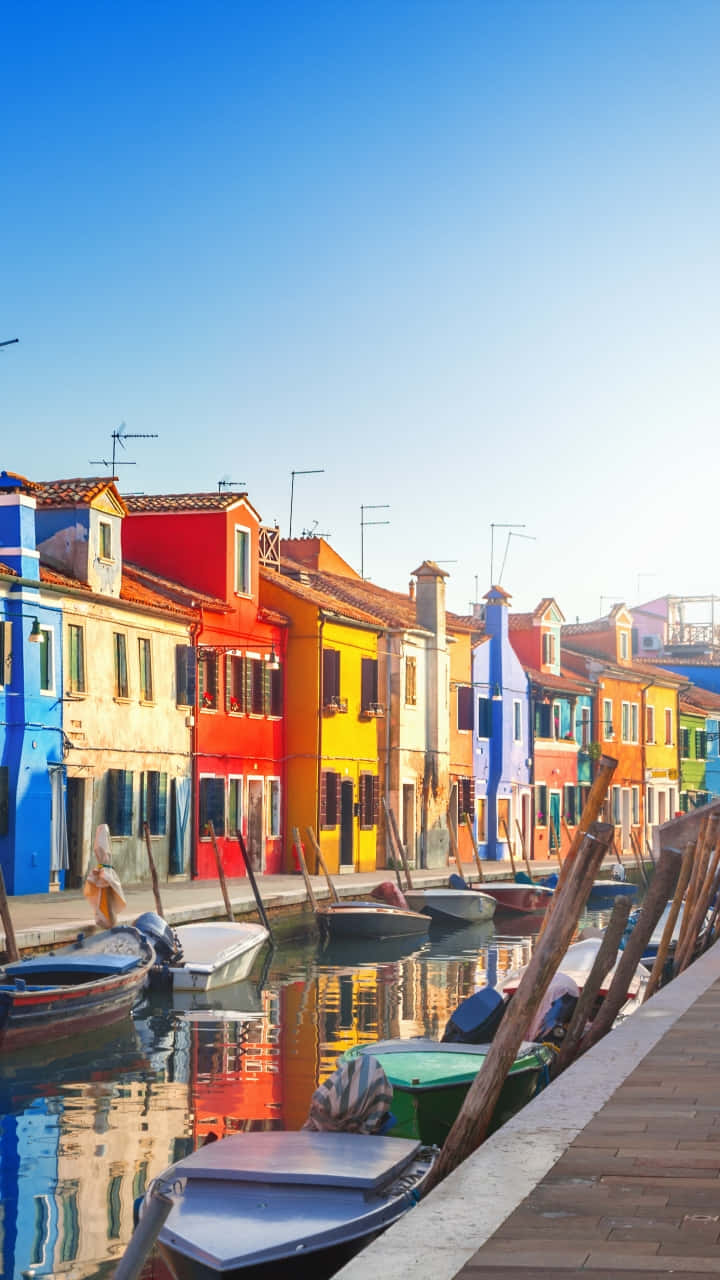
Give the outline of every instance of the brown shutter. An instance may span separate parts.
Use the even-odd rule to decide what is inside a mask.
[[[243,658],[243,711],[248,712],[252,711],[252,660],[245,654]]]
[[[198,696],[199,704],[202,708],[205,689],[205,660],[199,658],[198,663]]]
[[[265,716],[271,715],[272,703],[271,691],[272,687],[271,682],[272,673],[266,663],[263,663],[263,712]]]
[[[321,771],[320,778],[319,813],[319,826],[324,829],[327,825],[327,775],[326,771]]]
[[[224,691],[225,695],[224,702],[226,714],[230,712],[230,707],[232,676],[232,656],[226,653],[224,666],[225,682],[225,686]]]
[[[376,775],[372,775],[372,824],[377,827],[379,819],[379,777]]]

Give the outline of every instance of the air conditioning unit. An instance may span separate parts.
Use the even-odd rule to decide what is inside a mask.
[[[651,651],[658,652],[662,647],[662,641],[660,636],[653,634],[646,635],[641,638],[641,649],[644,651]]]

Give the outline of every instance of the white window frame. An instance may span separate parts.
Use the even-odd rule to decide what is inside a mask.
[[[649,826],[655,824],[655,786],[649,785],[646,791],[646,824]]]
[[[49,674],[49,686],[46,688],[39,687],[40,696],[51,697],[56,695],[56,674],[55,651],[55,635],[54,628],[50,626],[41,626],[40,629],[43,635],[47,636],[47,650],[49,658],[48,664]]]
[[[231,786],[235,785],[239,804],[239,830],[243,833],[243,822],[245,815],[244,775],[238,775],[230,774],[227,779],[226,798],[226,835],[235,840],[237,828],[230,832],[230,819],[231,807],[230,800]]]
[[[602,730],[603,740],[607,741],[611,741],[615,739],[615,730],[613,718],[613,700],[609,698],[603,698],[602,705]]]
[[[629,743],[632,741],[631,736],[631,721],[630,708],[631,704],[627,701],[623,700],[621,703],[621,741],[624,743]]]
[[[251,560],[252,532],[249,527],[235,524],[234,529],[234,590],[236,595],[248,597],[252,595],[252,564]],[[244,561],[241,567],[238,552],[238,537],[241,533],[248,540],[242,544],[245,548]]]
[[[637,826],[640,824],[640,788],[636,785],[631,785],[631,826]]]
[[[640,708],[637,702],[630,703],[630,730],[631,736],[630,741],[634,744],[638,744],[639,740],[639,718]]]
[[[627,660],[629,657],[630,644],[629,646],[629,636],[627,630],[622,630],[619,632],[620,648],[620,656],[622,660]]]
[[[622,822],[622,788],[615,784],[611,789],[611,802],[610,819],[613,826],[619,826]]]
[[[84,623],[75,621],[67,623],[67,654],[66,687],[67,692],[74,697],[80,698],[86,696],[87,692],[86,630]],[[81,688],[72,687],[71,652],[72,648],[71,637],[73,630],[77,631],[80,637],[81,659]]]
[[[672,708],[665,708],[665,746],[675,746],[675,723]],[[675,808],[673,805],[673,816]],[[668,733],[668,724],[669,726],[669,736]]]
[[[513,699],[513,738],[514,742],[522,742],[522,704],[520,699]]]
[[[275,839],[280,837],[282,824],[281,813],[281,778],[275,775],[266,777],[265,799],[266,833],[267,838]],[[276,789],[277,795],[277,829],[273,830],[273,796]]]
[[[140,633],[137,637],[138,671],[139,685],[139,705],[155,706],[155,676],[152,637],[148,635]],[[140,656],[143,644],[147,644],[148,666],[150,697],[147,696],[147,690],[142,679],[142,664]]]
[[[113,544],[113,530],[111,521],[100,519],[98,522],[98,559],[104,563],[114,563]],[[102,530],[107,528],[110,554],[105,556],[102,551],[102,543],[103,541]]]
[[[580,731],[580,744],[581,748],[585,748],[590,745],[591,737],[591,709],[583,704],[580,708],[580,719],[579,723]]]

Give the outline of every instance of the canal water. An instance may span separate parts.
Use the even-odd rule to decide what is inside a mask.
[[[72,1045],[49,1042],[44,1052],[4,1058],[0,1064],[0,1258],[3,1277],[110,1277],[133,1231],[133,1202],[157,1174],[208,1137],[253,1130],[300,1127],[307,1116],[312,1091],[334,1069],[338,1056],[352,1045],[389,1037],[423,1035],[438,1038],[459,1001],[487,982],[493,983],[529,961],[538,917],[505,917],[493,924],[444,932],[433,929],[429,939],[320,945],[315,941],[291,942],[260,956],[252,977],[206,998],[146,997],[125,1024]],[[588,918],[588,923],[605,923],[604,915]]]

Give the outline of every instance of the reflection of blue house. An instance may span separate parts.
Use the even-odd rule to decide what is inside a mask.
[[[62,614],[59,598],[50,605],[41,593],[35,535],[35,501],[21,477],[0,473],[0,749],[0,861],[9,893],[20,894],[47,891],[52,879],[61,879],[65,836],[64,805],[62,703]]]
[[[4,1114],[0,1131],[0,1198],[3,1209],[0,1239],[0,1274],[10,1278],[17,1276],[53,1276],[56,1272],[56,1249],[59,1229],[60,1199],[58,1192],[58,1152],[60,1133],[60,1108],[47,1098],[37,1098],[20,1114]]]
[[[531,836],[530,745],[528,685],[526,674],[508,638],[508,608],[510,596],[499,587],[494,587],[486,594],[485,637],[473,650],[473,685],[477,700],[474,740],[474,764],[477,811],[477,838],[482,857],[497,860],[508,856],[506,831],[515,843],[518,825],[527,843]]]

